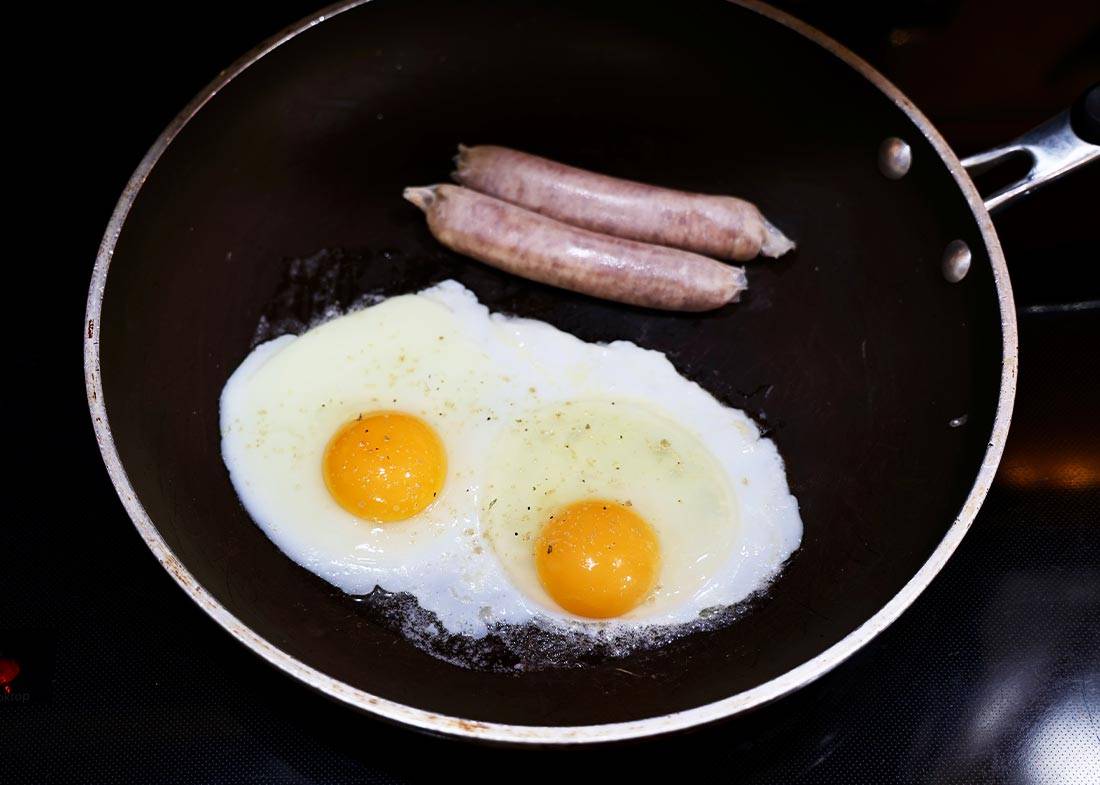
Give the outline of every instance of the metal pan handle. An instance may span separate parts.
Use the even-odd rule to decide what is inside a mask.
[[[1031,168],[1022,178],[985,198],[986,208],[991,212],[999,209],[1041,186],[1056,180],[1065,174],[1100,157],[1100,83],[1085,92],[1072,107],[1008,143],[963,159],[961,163],[971,175],[979,174],[992,168],[1013,155],[1026,154],[1031,158]]]

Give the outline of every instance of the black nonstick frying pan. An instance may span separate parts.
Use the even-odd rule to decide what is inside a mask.
[[[1016,377],[1016,325],[1007,269],[987,210],[1098,155],[1096,96],[1024,139],[966,163],[985,167],[1012,153],[1033,157],[1032,174],[984,204],[963,166],[927,119],[894,87],[847,50],[802,23],[764,5],[706,0],[670,3],[356,1],[331,7],[260,46],[214,80],[159,137],[123,194],[103,240],[89,294],[85,349],[88,398],[103,457],[124,504],[148,546],[186,592],[235,637],[280,669],[348,704],[418,728],[487,740],[551,743],[601,741],[663,733],[727,717],[783,695],[834,667],[890,624],[937,574],[969,528],[993,477],[1008,430]],[[588,341],[625,339],[666,353],[682,373],[756,418],[779,446],[806,527],[802,545],[770,590],[729,627],[690,636],[657,650],[564,670],[459,668],[417,650],[377,617],[372,604],[345,595],[282,555],[240,507],[219,454],[218,397],[227,376],[247,354],[261,319],[293,325],[327,304],[348,305],[362,292],[403,293],[455,277],[493,309],[543,319]],[[450,253],[432,239],[418,210],[401,199],[402,187],[444,180],[457,142],[505,144],[597,171],[678,188],[748,197],[800,244],[797,253],[749,265],[750,290],[740,303],[704,315],[663,313],[608,303],[521,280]]]

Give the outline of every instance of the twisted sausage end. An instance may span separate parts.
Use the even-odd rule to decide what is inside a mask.
[[[435,200],[436,196],[436,186],[427,186],[425,187],[409,187],[404,189],[403,196],[406,200],[412,203],[422,210],[426,212]]]

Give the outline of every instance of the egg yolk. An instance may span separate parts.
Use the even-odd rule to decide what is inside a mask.
[[[572,504],[556,512],[544,526],[537,541],[535,556],[538,575],[545,590],[563,609],[577,615],[592,618],[609,618],[624,614],[641,603],[655,585],[659,564],[659,544],[653,528],[630,508],[615,502],[603,500],[588,500]]]
[[[360,518],[381,522],[402,521],[415,515],[430,505],[442,489],[446,473],[446,455],[441,441],[433,429],[421,419],[404,413],[387,411],[362,415],[341,427],[330,440],[323,458],[324,480],[331,495],[341,507]]]

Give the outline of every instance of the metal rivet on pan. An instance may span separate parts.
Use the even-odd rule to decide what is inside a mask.
[[[878,151],[878,165],[881,173],[889,179],[896,180],[905,176],[911,167],[912,159],[912,151],[910,146],[902,139],[895,137],[889,137],[882,142]]]
[[[956,283],[962,280],[967,274],[970,268],[972,257],[971,252],[967,244],[961,240],[954,240],[946,246],[942,261],[942,272],[947,282]]]

